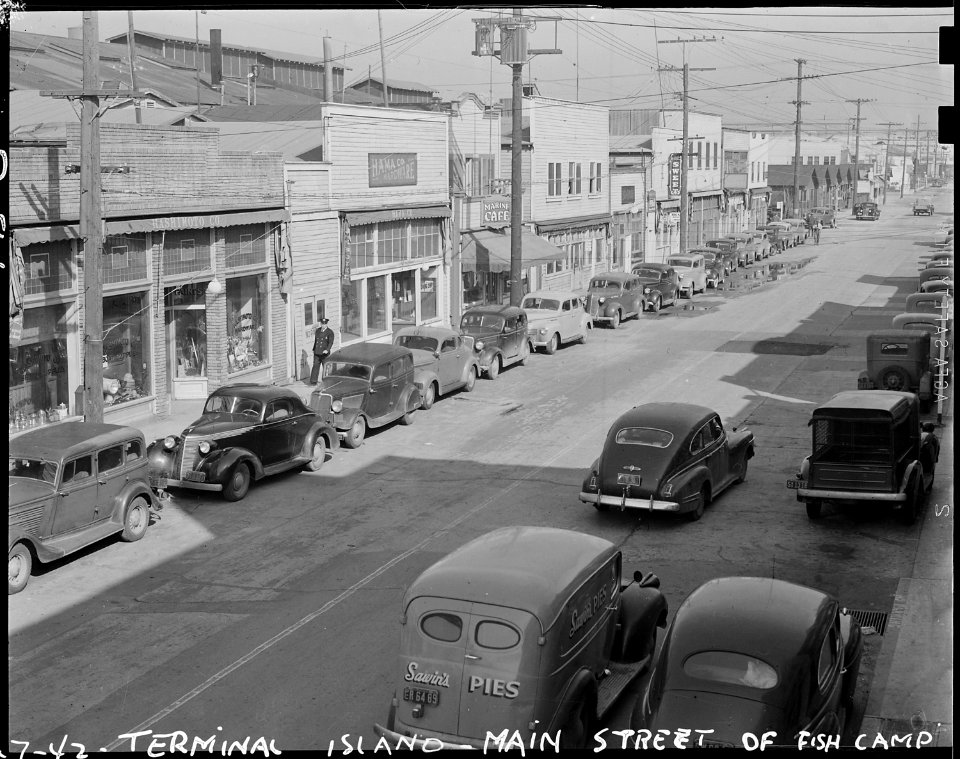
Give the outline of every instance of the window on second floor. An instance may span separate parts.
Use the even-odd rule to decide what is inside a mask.
[[[569,162],[568,167],[569,171],[568,178],[568,195],[579,195],[582,193],[581,178],[582,180],[581,171],[582,165],[579,163]]]
[[[719,152],[718,147],[718,143],[714,142],[713,145],[714,150],[713,153],[714,157],[713,158],[713,168],[716,169],[718,168],[718,158]]]
[[[709,142],[704,144],[706,145],[705,154],[706,167],[709,168],[710,164],[711,152],[711,146]]]
[[[621,187],[621,204],[626,205],[635,203],[636,194],[635,190],[635,186],[631,185],[629,186],[625,185]]]
[[[703,169],[703,143],[698,141],[697,146],[697,155],[696,153],[697,161],[697,169]]]
[[[548,181],[547,194],[551,197],[556,197],[561,195],[561,164],[558,162],[548,163]]]
[[[602,164],[599,162],[591,162],[590,167],[590,178],[589,193],[600,193],[602,190]]]
[[[494,180],[494,157],[482,155],[465,156],[465,184],[468,197],[474,197],[492,194],[494,190],[493,186]]]

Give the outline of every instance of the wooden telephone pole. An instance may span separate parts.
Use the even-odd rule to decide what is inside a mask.
[[[891,143],[891,127],[895,125],[902,125],[902,122],[886,122],[879,125],[884,125],[888,126],[887,140],[885,144],[884,163],[884,172],[883,177],[884,181],[883,192],[883,204],[885,205],[886,200],[888,179],[889,167],[889,158]]]
[[[809,104],[801,99],[802,78],[802,66],[806,61],[802,59],[795,59],[798,65],[797,84],[797,99],[790,102],[796,105],[795,138],[795,149],[793,173],[793,200],[790,219],[800,217],[799,196],[799,172],[801,161],[801,113],[802,105]]]
[[[695,38],[690,40],[679,39],[658,41],[658,44],[683,44],[683,88],[682,103],[683,111],[681,153],[680,222],[680,253],[685,253],[688,249],[688,221],[689,209],[688,186],[688,171],[689,157],[688,150],[689,128],[689,99],[688,95],[690,67],[686,61],[685,45],[689,43],[702,42],[714,42],[717,38]],[[715,68],[694,68],[693,71],[713,71]],[[658,70],[667,70],[676,71],[673,66]]]
[[[856,129],[855,146],[855,167],[854,206],[857,202],[857,193],[859,186],[859,163],[860,126],[861,122],[860,113],[861,104],[867,102],[874,102],[875,99],[858,99],[854,100],[848,100],[845,102],[857,103]]]

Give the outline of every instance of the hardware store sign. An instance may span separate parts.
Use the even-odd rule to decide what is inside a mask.
[[[417,184],[417,153],[368,153],[368,181],[370,187],[381,187],[408,186]]]

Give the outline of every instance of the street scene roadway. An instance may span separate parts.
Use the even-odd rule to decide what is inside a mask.
[[[899,582],[913,571],[922,530],[940,529],[952,497],[952,399],[941,410],[943,449],[925,514],[912,526],[901,525],[887,510],[829,510],[812,522],[786,485],[811,447],[808,420],[815,405],[857,385],[867,332],[886,328],[916,284],[917,260],[932,251],[938,222],[945,216],[913,217],[908,201],[892,198],[877,223],[842,217],[838,227],[736,275],[731,286],[626,322],[617,330],[594,328],[586,344],[565,346],[552,356],[539,354],[466,392],[444,397],[407,427],[394,425],[372,432],[359,450],[339,450],[319,473],[287,473],[258,482],[243,501],[229,504],[213,493],[178,491],[140,543],[110,542],[38,569],[25,592],[8,598],[10,737],[33,747],[72,741],[89,749],[131,749],[130,733],[174,733],[220,741],[264,738],[280,750],[345,748],[340,736],[374,746],[374,722],[383,722],[397,681],[400,602],[405,587],[429,565],[476,536],[505,525],[553,526],[598,535],[622,548],[625,572],[656,572],[672,613],[688,593],[710,578],[743,575],[780,578],[832,593],[849,609],[877,613],[866,640],[860,687],[872,690],[884,621],[892,612]],[[597,510],[577,499],[584,472],[598,455],[611,422],[630,407],[655,400],[707,405],[719,412],[727,427],[750,428],[757,440],[746,481],[722,493],[697,523],[662,514]],[[639,681],[604,724],[611,729],[624,729],[643,682]],[[952,662],[929,661],[930,668],[952,667]],[[953,207],[945,191],[936,206]]]

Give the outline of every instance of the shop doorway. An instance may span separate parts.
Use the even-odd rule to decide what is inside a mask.
[[[178,287],[165,288],[164,296],[165,308],[165,334],[168,362],[168,389],[174,399],[190,399],[207,398],[207,330],[205,296],[207,282],[189,284]]]

